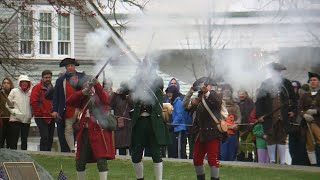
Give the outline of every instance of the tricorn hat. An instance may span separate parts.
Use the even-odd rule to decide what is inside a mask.
[[[319,81],[320,79],[320,74],[316,73],[308,72],[308,76],[310,81],[310,78],[314,77],[318,78]]]
[[[193,88],[195,91],[199,91],[201,87],[200,87],[202,83],[205,84],[213,86],[217,86],[218,84],[211,78],[207,77],[203,77],[201,78],[200,78],[193,83]]]
[[[283,65],[279,63],[273,62],[269,64],[268,63],[267,67],[277,71],[281,71],[286,70],[288,69]]]
[[[59,65],[61,67],[63,67],[70,64],[74,64],[75,66],[79,66],[80,64],[73,58],[66,58],[62,60]]]

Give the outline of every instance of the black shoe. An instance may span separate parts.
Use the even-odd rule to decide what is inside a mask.
[[[203,175],[197,175],[197,180],[205,180],[205,174],[201,174]]]
[[[217,178],[211,177],[211,180],[219,180],[219,178]]]

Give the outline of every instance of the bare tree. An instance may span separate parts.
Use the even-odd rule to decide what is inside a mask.
[[[117,18],[117,6],[123,4],[137,7],[143,11],[145,6],[149,0],[73,0],[32,0],[34,1],[26,0],[0,0],[0,8],[1,12],[0,21],[0,65],[5,71],[7,76],[14,77],[22,72],[32,71],[33,67],[30,64],[30,60],[35,59],[33,55],[26,57],[21,55],[21,53],[23,46],[19,40],[19,37],[24,36],[28,36],[28,30],[25,31],[17,26],[20,23],[27,23],[34,24],[30,27],[37,29],[39,25],[40,19],[34,19],[34,17],[28,15],[29,9],[38,4],[51,5],[58,15],[67,16],[71,14],[85,18],[95,17],[100,12],[95,12],[98,11],[109,12],[113,17],[118,25],[123,28],[122,22],[119,22]],[[99,8],[93,10],[89,10],[86,7],[89,3],[93,4]],[[57,28],[57,26],[53,24],[53,28]],[[16,24],[16,26],[12,26],[12,24]]]

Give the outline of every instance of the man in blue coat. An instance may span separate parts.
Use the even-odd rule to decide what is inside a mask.
[[[78,84],[80,83],[85,74],[76,71],[75,66],[79,66],[79,63],[75,59],[71,58],[64,58],[60,63],[60,67],[65,67],[66,69],[65,74],[58,78],[55,85],[54,89],[53,102],[53,109],[52,116],[56,119],[57,127],[57,131],[61,149],[61,152],[71,152],[75,150],[74,145],[74,139],[72,125],[75,121],[77,116],[77,110],[73,108],[66,106],[66,99],[74,93],[78,89],[82,86]]]

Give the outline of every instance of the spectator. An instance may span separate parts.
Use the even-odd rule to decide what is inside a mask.
[[[185,96],[183,100],[183,106],[188,113],[187,124],[189,125],[188,128],[187,134],[189,145],[189,159],[193,159],[193,154],[194,142],[195,140],[192,133],[192,124],[196,116],[196,111],[195,111],[201,99],[202,94],[201,90],[200,93],[199,91],[197,97],[192,97],[195,90],[196,89],[192,86],[188,92]]]
[[[79,63],[74,59],[70,58],[66,58],[61,61],[59,66],[67,68],[65,74],[58,78],[55,85],[53,99],[52,104],[53,102],[53,111],[52,116],[56,119],[57,125],[57,131],[61,149],[61,152],[75,152],[74,138],[74,134],[72,125],[76,120],[78,113],[78,109],[73,107],[66,106],[66,101],[79,87],[78,82],[83,78],[85,74],[76,71],[76,66],[79,66]]]
[[[170,125],[169,126],[169,132],[172,143],[167,146],[168,152],[168,157],[171,158],[178,158],[178,153],[177,149],[178,145],[178,140],[176,135],[174,131],[174,127]],[[176,78],[172,78],[168,83],[167,89],[168,88],[171,86],[173,86],[177,87],[178,93],[178,98],[179,96],[181,100],[183,100],[184,96],[184,95],[180,93],[180,86],[179,82]],[[164,103],[172,103],[167,94],[165,94],[163,100]],[[169,116],[169,123],[172,123],[172,116]],[[185,142],[186,140],[186,139],[182,141]],[[164,147],[162,150],[165,151]],[[185,154],[187,153],[182,153]]]
[[[253,157],[252,153],[253,149],[253,145],[252,143],[253,141],[252,126],[249,122],[249,117],[250,113],[254,108],[255,106],[253,101],[249,96],[247,91],[243,89],[242,89],[238,91],[238,97],[239,101],[238,104],[240,108],[241,116],[241,122],[242,126],[239,126],[240,147],[240,152],[237,156],[237,160],[242,161],[253,161]]]
[[[8,96],[11,91],[14,87],[13,82],[8,78],[4,78],[0,87],[0,129],[0,148],[4,148],[6,143],[6,147],[8,147],[10,137],[9,134],[9,127],[10,111],[6,108],[6,104]]]
[[[253,128],[253,133],[256,137],[256,144],[258,159],[258,163],[269,163],[269,159],[268,155],[266,142],[265,140],[267,137],[264,133],[263,127],[261,123],[257,123]]]
[[[42,73],[42,78],[39,83],[36,84],[32,89],[30,98],[30,102],[35,119],[35,121],[39,129],[40,135],[40,151],[51,151],[51,149],[53,141],[53,137],[55,126],[55,122],[51,114],[52,110],[52,101],[45,98],[45,95],[52,86],[51,82],[52,80],[52,72],[49,70],[44,70]]]
[[[302,119],[300,115],[299,115],[294,118],[291,119],[291,124],[289,134],[289,151],[291,158],[291,164],[294,165],[309,165],[309,163],[305,143],[306,145],[306,133],[305,131],[307,127],[306,126],[305,122],[302,122]],[[296,94],[297,100],[297,104],[299,104],[299,100],[302,95],[302,92],[300,82],[296,81],[292,81],[292,85],[294,89],[294,93]],[[298,112],[295,113],[298,114]]]
[[[226,121],[228,125],[228,129],[227,133],[228,135],[227,139],[223,142],[221,144],[220,150],[221,156],[221,160],[226,161],[234,161],[236,157],[236,148],[237,136],[235,132],[234,131],[238,129],[237,123],[238,125],[241,121],[241,115],[239,106],[235,103],[232,97],[231,91],[228,89],[223,91],[223,100],[225,103],[228,112],[228,116]]]
[[[175,142],[173,143],[174,147],[174,158],[185,159],[187,158],[186,151],[186,145],[187,141],[186,134],[186,130],[187,130],[185,118],[187,113],[184,109],[182,104],[182,100],[180,99],[179,94],[178,88],[174,85],[170,86],[166,89],[166,94],[169,100],[173,107],[172,117],[173,131],[175,138]]]
[[[18,79],[18,88],[16,88],[12,89],[8,97],[9,104],[8,101],[6,105],[7,109],[11,112],[9,123],[10,129],[10,142],[8,147],[11,149],[17,149],[17,144],[21,133],[21,150],[27,150],[27,142],[29,131],[32,115],[30,103],[31,85],[30,78],[26,75],[20,75]]]

